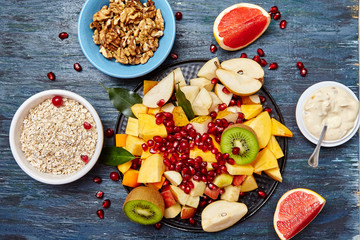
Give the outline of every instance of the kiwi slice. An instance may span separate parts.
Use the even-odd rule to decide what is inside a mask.
[[[135,188],[130,192],[125,200],[123,207],[123,210],[126,216],[132,221],[141,224],[147,225],[154,224],[158,222],[163,218],[165,210],[165,206],[164,201],[160,193],[155,189],[149,187],[141,186]]]
[[[255,158],[259,150],[258,141],[255,132],[248,126],[241,124],[235,124],[225,129],[221,137],[221,141],[220,144],[222,153],[229,153],[230,157],[234,159],[236,163],[241,165],[251,163]],[[240,150],[238,154],[233,154],[233,148],[237,146]]]

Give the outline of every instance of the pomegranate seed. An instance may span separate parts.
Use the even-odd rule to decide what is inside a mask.
[[[86,155],[81,155],[81,158],[83,162],[88,163],[89,161],[89,157]]]
[[[156,121],[155,121],[157,125],[159,125],[163,123],[163,119],[161,118],[157,118]]]
[[[242,197],[243,197],[247,194],[244,192],[240,192],[239,196]]]
[[[264,111],[268,111],[266,112],[270,113],[272,112],[272,109],[268,107],[266,107],[265,106]]]
[[[82,68],[80,64],[79,63],[75,63],[73,67],[74,67],[75,70],[79,72],[82,71]]]
[[[219,80],[217,78],[213,78],[211,81],[211,84],[214,84],[218,83]]]
[[[265,55],[264,51],[260,48],[257,49],[257,54],[261,57],[265,56]]]
[[[306,68],[302,68],[300,71],[300,75],[303,77],[305,77],[306,76],[308,71],[307,70]]]
[[[274,13],[278,12],[278,7],[276,6],[272,6],[270,9],[271,14],[272,13]]]
[[[213,119],[215,119],[217,115],[218,114],[214,111],[210,112],[210,117]],[[209,125],[208,124],[208,126],[209,126]]]
[[[303,63],[299,61],[299,62],[296,63],[297,68],[300,70],[304,68],[304,64]]]
[[[253,60],[259,63],[260,63],[260,56],[259,55],[255,55],[253,58]]]
[[[236,101],[236,105],[239,107],[241,107],[242,102],[240,98],[239,100]]]
[[[62,40],[68,38],[68,33],[66,32],[62,32],[59,34],[59,38]]]
[[[195,219],[193,218],[189,218],[189,222],[191,225],[195,225],[196,223]]]
[[[109,208],[111,204],[111,201],[108,199],[107,199],[103,201],[102,206],[104,208]]]
[[[171,58],[175,60],[179,59],[178,58],[178,54],[171,52],[170,55]]]
[[[104,192],[102,191],[98,191],[97,193],[96,191],[96,195],[95,193],[96,198],[102,199],[104,196]]]
[[[53,72],[49,72],[48,74],[47,72],[47,76],[49,80],[54,81],[55,81],[56,78],[54,73]]]
[[[223,87],[222,92],[226,94],[230,94],[230,91],[225,87]]]
[[[93,178],[93,182],[97,183],[98,184],[99,184],[103,181],[102,180],[100,177],[96,176]]]
[[[280,12],[276,12],[273,17],[274,20],[279,20],[281,17],[281,13]]]
[[[238,118],[243,119],[245,119],[245,115],[243,113],[239,112],[238,114]]]
[[[220,194],[224,194],[225,192],[225,191],[222,187],[220,190]]]
[[[88,130],[92,128],[92,125],[90,123],[86,122],[84,122],[83,125],[86,130]]]
[[[247,54],[245,53],[241,53],[240,59],[241,58],[247,58]]]
[[[261,198],[266,198],[267,196],[266,192],[265,192],[261,190],[260,191],[259,189],[258,194]]]
[[[260,64],[263,68],[264,67],[267,65],[267,61],[264,59],[260,59]]]
[[[176,20],[181,20],[182,18],[182,13],[179,11],[175,13],[175,16]]]
[[[218,108],[221,112],[222,111],[226,109],[227,107],[226,103],[223,103],[219,105]]]
[[[112,128],[108,128],[107,130],[106,128],[105,135],[106,137],[111,138],[114,134],[114,130]]]
[[[200,200],[199,206],[201,207],[205,207],[207,205],[207,201],[203,200],[201,202]]]
[[[52,103],[55,107],[59,107],[63,104],[63,100],[61,96],[54,96],[52,99]]]
[[[110,179],[114,181],[119,181],[120,178],[118,172],[111,172],[110,175]]]
[[[282,20],[280,23],[280,27],[281,29],[285,29],[287,25],[287,21],[286,20]]]
[[[154,144],[154,140],[151,140],[151,139],[147,141],[147,143],[148,147],[152,147]]]
[[[263,103],[267,100],[266,99],[264,96],[259,96],[260,102]]]
[[[156,143],[161,143],[162,142],[162,138],[159,136],[154,136],[153,139]]]
[[[275,62],[274,62],[270,64],[268,69],[270,70],[274,70],[278,68],[278,64]]]
[[[100,210],[97,210],[96,213],[99,218],[102,219],[104,218],[104,212],[101,208]]]
[[[154,226],[157,230],[161,229],[162,225],[162,224],[163,223],[159,222],[154,225]]]
[[[158,106],[160,107],[164,105],[165,104],[165,100],[164,99],[160,99],[157,103]]]
[[[239,147],[236,147],[232,148],[232,154],[237,155],[239,154],[240,150],[240,148]]]
[[[234,106],[236,103],[237,102],[233,99],[231,99],[229,105],[230,106]]]
[[[224,153],[222,156],[224,160],[227,160],[229,158],[229,154],[228,153]],[[221,165],[223,165],[222,163]]]
[[[229,158],[227,162],[231,165],[234,165],[235,164],[235,160],[231,158]]]
[[[210,50],[213,54],[214,53],[217,51],[217,46],[213,44],[211,44],[210,46]]]

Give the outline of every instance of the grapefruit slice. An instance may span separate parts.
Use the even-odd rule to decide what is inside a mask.
[[[246,3],[240,3],[231,6],[227,8],[220,13],[215,20],[213,28],[213,32],[216,40],[221,48],[232,51],[238,50],[247,46],[253,42],[258,38],[265,32],[269,25],[271,20],[269,13],[259,6],[257,5]]]
[[[274,228],[280,239],[287,240],[293,237],[297,234],[303,229],[315,218],[325,205],[326,200],[318,194],[313,191],[306,189],[301,188],[297,188],[289,191],[284,194],[279,200],[275,211],[274,218]]]

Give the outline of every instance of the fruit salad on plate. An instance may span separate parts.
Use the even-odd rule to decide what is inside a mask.
[[[264,174],[281,183],[282,178],[278,160],[285,155],[275,136],[292,137],[292,132],[278,120],[270,116],[272,109],[264,106],[265,97],[257,94],[263,85],[264,71],[258,63],[250,59],[236,58],[220,62],[216,57],[205,63],[198,71],[195,78],[185,79],[181,66],[175,69],[159,81],[145,80],[143,84],[143,98],[130,106],[131,112],[122,111],[128,117],[122,133],[116,134],[116,148],[126,151],[128,158],[116,167],[123,174],[122,185],[132,188],[123,207],[125,213],[132,221],[143,224],[155,224],[164,218],[169,219],[177,218],[192,224],[200,224],[195,222],[195,214],[201,215],[201,229],[207,232],[214,232],[222,230],[233,225],[248,213],[248,206],[239,200],[240,196],[259,188],[253,173],[259,175]],[[258,190],[259,196],[265,198],[267,193]]]

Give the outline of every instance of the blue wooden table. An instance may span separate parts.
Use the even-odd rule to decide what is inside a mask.
[[[73,183],[61,186],[45,185],[30,178],[18,167],[9,149],[8,133],[12,117],[19,106],[32,95],[41,91],[55,88],[73,91],[83,96],[97,109],[105,128],[114,127],[119,114],[108,99],[106,92],[99,86],[98,81],[108,86],[132,89],[145,78],[131,79],[116,79],[103,74],[93,67],[82,53],[77,40],[77,18],[84,1],[1,0],[0,17],[0,150],[1,154],[0,169],[0,239],[140,239],[144,238],[163,239],[277,239],[272,220],[277,201],[288,190],[300,187],[312,189],[328,200],[322,212],[296,239],[358,239],[359,235],[359,139],[358,134],[343,146],[322,149],[320,167],[315,170],[307,165],[307,159],[315,146],[304,138],[297,127],[295,119],[295,109],[298,98],[307,87],[320,81],[331,80],[341,82],[358,94],[359,67],[358,34],[358,0],[322,0],[304,1],[292,0],[265,1],[248,0],[267,9],[274,5],[278,6],[288,25],[286,29],[279,29],[279,21],[272,21],[266,33],[248,48],[235,52],[228,52],[220,49],[215,53],[210,53],[209,46],[216,43],[212,33],[212,25],[215,18],[223,9],[237,2],[233,0],[211,1],[169,0],[174,12],[179,11],[183,12],[183,19],[177,22],[176,40],[173,49],[179,56],[178,60],[167,59],[162,66],[186,60],[207,59],[217,56],[222,60],[240,56],[240,52],[245,52],[251,57],[256,55],[256,49],[260,47],[265,51],[267,62],[278,62],[279,68],[274,71],[265,70],[265,85],[281,109],[286,125],[294,132],[294,137],[289,139],[288,158],[283,176],[284,180],[267,203],[254,215],[244,222],[219,233],[188,233],[165,226],[158,230],[151,226],[143,226],[130,222],[122,212],[122,205],[127,194],[120,182],[114,182],[109,179],[109,174],[115,168],[98,164],[83,178]],[[96,215],[96,210],[101,208],[101,201],[94,196],[98,190],[105,191],[105,197],[112,200],[111,208],[105,210],[105,217],[102,221]],[[296,61],[303,61],[309,72],[306,77],[301,77],[296,67]],[[83,72],[76,72],[72,67],[76,61],[83,66]],[[58,34],[64,31],[69,33],[69,39],[59,40]],[[46,74],[51,71],[56,74],[56,81],[49,81]],[[102,176],[103,182],[99,185],[92,182],[94,176]],[[106,139],[105,145],[112,145],[112,139]]]

